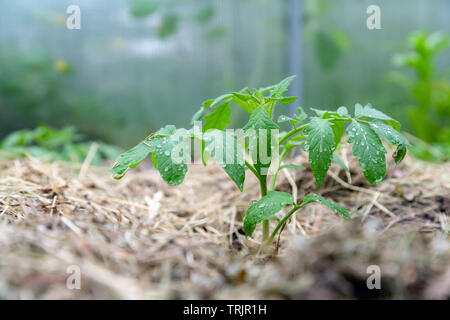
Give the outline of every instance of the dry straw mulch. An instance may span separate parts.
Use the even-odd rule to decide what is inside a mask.
[[[286,227],[269,255],[259,252],[260,227],[252,239],[246,239],[242,231],[242,217],[250,201],[259,198],[257,181],[249,177],[241,194],[219,166],[192,165],[183,183],[176,187],[167,186],[153,169],[143,167],[130,173],[120,182],[112,180],[106,169],[65,163],[47,163],[32,159],[4,159],[0,161],[0,298],[75,299],[81,298],[158,299],[176,298],[211,299],[219,298],[242,299],[289,298],[311,299],[323,298],[450,298],[450,245],[448,240],[450,204],[450,164],[434,165],[407,158],[404,164],[397,166],[389,160],[387,181],[375,186],[368,186],[348,150],[340,156],[350,160],[350,174],[333,165],[322,189],[317,191],[310,171],[284,170],[276,189],[295,193],[298,198],[309,192],[318,192],[349,208],[353,218],[351,222],[344,222],[321,205],[311,205],[299,212]],[[368,265],[377,265],[381,268],[382,290],[368,290],[366,286]],[[81,290],[69,290],[66,286],[69,266],[77,265],[81,272]],[[303,155],[290,162],[309,167]]]

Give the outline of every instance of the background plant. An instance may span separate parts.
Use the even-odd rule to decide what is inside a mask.
[[[334,152],[339,145],[345,130],[349,143],[353,143],[352,153],[357,158],[367,180],[372,184],[380,182],[384,179],[386,171],[385,149],[381,140],[398,146],[393,155],[395,162],[399,162],[404,158],[409,142],[399,133],[400,125],[397,121],[368,105],[364,106],[356,103],[354,116],[350,115],[346,107],[341,107],[334,111],[314,110],[315,116],[308,118],[300,107],[298,113],[292,117],[280,116],[278,122],[290,122],[292,126],[291,130],[282,134],[279,141],[279,161],[274,164],[275,172],[270,181],[266,171],[272,164],[263,162],[260,158],[260,141],[258,138],[256,156],[242,164],[235,160],[231,165],[223,160],[230,148],[235,149],[238,137],[232,136],[232,142],[221,145],[223,149],[220,157],[214,152],[217,139],[211,139],[213,134],[225,135],[230,133],[224,131],[231,120],[231,104],[239,106],[249,114],[249,119],[243,130],[254,129],[259,135],[266,134],[267,152],[270,158],[275,146],[270,143],[272,129],[279,129],[279,125],[272,119],[273,111],[277,103],[286,104],[293,102],[296,98],[284,96],[293,77],[288,77],[276,85],[253,90],[247,88],[205,101],[191,121],[203,120],[202,134],[194,130],[178,129],[171,125],[166,126],[150,136],[133,148],[120,156],[111,171],[116,179],[122,178],[129,168],[134,168],[151,153],[154,165],[166,182],[171,185],[178,185],[183,181],[187,170],[187,163],[173,163],[172,153],[182,141],[172,138],[187,132],[189,139],[202,141],[202,159],[206,166],[209,156],[220,164],[241,191],[243,190],[246,167],[258,180],[260,185],[261,199],[250,205],[244,217],[244,230],[247,236],[251,236],[259,223],[263,224],[263,243],[270,243],[282,226],[293,213],[312,202],[319,202],[346,219],[350,218],[349,212],[339,205],[316,194],[305,195],[299,203],[294,203],[294,198],[291,194],[274,190],[278,171],[286,167],[295,168],[295,165],[282,163],[289,151],[298,146],[309,152],[309,164],[320,189],[332,161],[341,162]],[[293,207],[280,221],[275,215],[288,205]],[[270,234],[269,221],[274,219],[278,221],[275,229]],[[245,144],[246,152],[253,155],[250,144]]]
[[[415,73],[411,76],[407,76],[403,74],[396,74],[395,78],[396,82],[409,91],[413,104],[409,106],[409,118],[415,134],[426,143],[425,144],[418,141],[412,149],[413,153],[422,158],[428,159],[437,158],[448,158],[450,155],[450,149],[449,145],[450,137],[450,129],[448,125],[450,122],[450,82],[443,72],[438,73],[435,66],[435,61],[438,54],[450,46],[450,38],[446,34],[437,32],[430,34],[419,32],[411,35],[408,40],[411,51],[403,54],[399,54],[394,57],[394,63],[399,66],[406,67]],[[427,144],[435,144],[428,147]]]
[[[101,160],[106,159],[114,159],[119,155],[120,151],[118,148],[101,142],[86,141],[85,137],[76,131],[75,127],[66,127],[60,130],[49,127],[44,124],[32,130],[27,129],[16,131],[8,135],[0,144],[0,149],[9,153],[20,156],[24,156],[28,155],[45,160],[56,160],[78,162],[82,162],[87,156],[94,144],[96,145],[95,153],[92,160],[92,164],[100,164]]]

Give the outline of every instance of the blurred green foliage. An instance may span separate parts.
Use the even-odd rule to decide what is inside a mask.
[[[156,11],[158,7],[158,2],[154,0],[129,0],[129,5],[130,13],[136,18],[144,18]]]
[[[413,103],[409,107],[409,118],[415,134],[424,143],[416,143],[416,149],[411,151],[423,159],[450,158],[450,79],[436,72],[435,63],[436,55],[445,49],[450,47],[450,37],[443,33],[435,33],[429,34],[422,32],[411,34],[408,40],[410,49],[410,52],[395,55],[393,60],[395,65],[408,68],[414,71],[414,75],[411,78],[403,74],[397,74],[394,78],[398,84],[405,88],[409,93]]]
[[[55,59],[48,54],[32,52],[26,53],[17,49],[1,49],[0,51],[0,110],[2,110],[2,126],[0,126],[0,137],[18,129],[35,127],[41,123],[47,123],[59,127],[76,124],[78,128],[87,134],[102,138],[101,127],[104,119],[110,119],[108,125],[118,125],[120,120],[120,114],[116,113],[105,108],[95,97],[93,93],[84,91],[73,87],[72,77],[75,71],[67,60],[61,58]]]
[[[55,118],[59,117],[63,118],[67,111],[61,102],[64,98],[62,92],[62,79],[66,77],[70,72],[70,67],[68,63],[63,60],[53,61],[47,56],[36,54],[22,54],[14,50],[8,52],[0,51],[0,64],[2,67],[0,71],[0,92],[1,96],[0,103],[1,108],[8,111],[13,114],[13,119],[17,121],[20,127],[31,125],[27,120],[31,118],[40,118],[45,121],[50,115]],[[27,118],[22,117],[23,114],[27,114]]]
[[[121,150],[113,146],[99,142],[92,142],[86,141],[85,137],[76,131],[75,127],[66,127],[60,130],[51,128],[45,125],[41,125],[33,130],[22,130],[16,131],[8,135],[0,144],[0,149],[18,156],[24,156],[28,155],[45,160],[56,160],[78,162],[82,162],[86,157],[94,144],[97,146],[93,157],[92,164],[96,165],[100,164],[102,160],[106,159],[113,160],[120,154]]]
[[[157,31],[159,38],[164,39],[172,35],[177,31],[179,22],[179,18],[178,15],[172,12],[171,12],[164,14],[164,15],[160,23],[158,24]]]
[[[330,7],[329,0],[305,0],[305,10],[304,19],[305,23],[304,27],[305,31],[305,39],[310,42],[314,47],[317,58],[322,69],[329,70],[335,67],[340,58],[342,58],[345,53],[349,51],[351,47],[351,43],[346,34],[337,28],[330,28],[320,23],[325,19]]]
[[[129,0],[128,4],[130,13],[135,19],[142,19],[157,13],[161,16],[159,22],[156,26],[156,35],[161,39],[165,39],[176,34],[179,30],[180,23],[184,17],[184,15],[177,12],[177,2],[172,1],[150,0]],[[220,25],[216,25],[213,20],[216,13],[215,6],[207,1],[192,14],[192,20],[198,24],[205,28],[204,37],[207,40],[215,40],[222,37],[227,33],[224,27]]]
[[[201,7],[199,8],[194,15],[194,19],[198,22],[201,23],[205,23],[211,20],[215,13],[214,7],[210,5],[205,5],[207,6]]]

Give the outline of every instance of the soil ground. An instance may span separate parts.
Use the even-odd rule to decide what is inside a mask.
[[[191,165],[184,182],[178,187],[167,186],[153,169],[143,166],[131,172],[121,181],[114,181],[105,168],[67,163],[48,163],[33,159],[4,158],[0,162],[0,298],[17,299],[261,299],[409,298],[442,299],[450,298],[450,245],[449,241],[450,187],[450,163],[437,165],[422,162],[408,157],[402,165],[396,165],[389,159],[387,178],[383,183],[373,186],[366,182],[349,151],[345,149],[340,156],[349,160],[350,173],[333,164],[322,189],[317,190],[310,170],[285,170],[279,177],[278,190],[293,192],[299,198],[309,192],[316,192],[337,202],[351,210],[352,220],[346,223],[326,208],[315,204],[307,206],[288,223],[268,254],[260,252],[260,226],[252,239],[247,239],[242,232],[242,218],[250,201],[259,199],[258,182],[249,176],[241,194],[219,166]],[[379,266],[381,273],[381,290],[367,289],[368,266]],[[78,268],[81,273],[81,289],[69,290],[66,281]],[[290,162],[310,167],[303,155]]]

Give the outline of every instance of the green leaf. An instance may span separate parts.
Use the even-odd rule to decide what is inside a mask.
[[[338,108],[336,112],[338,112],[336,113],[342,117],[350,117],[348,110],[345,106],[342,106]]]
[[[276,85],[270,90],[270,97],[273,98],[281,98],[286,91],[287,91],[290,84],[295,77],[295,75],[286,78]]]
[[[187,170],[187,166],[183,163],[177,164],[172,162],[172,150],[184,141],[178,141],[173,138],[176,133],[183,134],[187,137],[191,137],[188,131],[184,129],[180,129],[176,130],[175,126],[167,125],[154,134],[150,136],[132,149],[120,155],[111,171],[115,179],[121,179],[126,173],[129,168],[136,168],[151,152],[154,165],[160,173],[162,177],[168,184],[173,185],[181,183],[183,180]]]
[[[304,149],[309,151],[309,159],[310,165],[319,189],[320,188],[326,175],[331,163],[333,152],[335,148],[334,135],[330,122],[326,119],[314,117],[310,122],[309,126],[305,130],[307,137]]]
[[[266,100],[279,102],[283,104],[288,104],[293,102],[298,98],[296,97],[282,97],[280,98],[266,98]]]
[[[314,193],[312,193],[303,197],[301,206],[302,205],[303,206],[307,204],[312,202],[316,202],[321,204],[327,207],[344,218],[345,219],[350,219],[350,214],[348,210],[334,202]]]
[[[169,136],[175,133],[176,131],[176,127],[173,125],[166,125],[166,126],[157,131],[153,136],[154,139],[156,137]],[[149,139],[148,137],[147,139]]]
[[[215,101],[215,99],[209,99],[207,100],[202,103],[202,107],[205,109],[206,109],[212,106],[212,105]]]
[[[222,95],[213,100],[211,104],[208,106],[212,108],[218,105],[223,103],[224,102],[229,102],[230,98],[234,95],[230,94],[226,94]]]
[[[303,121],[307,119],[307,115],[304,111],[303,108],[299,107],[298,108],[298,115],[294,115],[294,119],[297,121],[299,122],[297,123],[302,123]]]
[[[151,152],[155,151],[158,145],[161,141],[161,137],[168,136],[172,134],[176,131],[176,127],[172,125],[168,125],[158,130],[155,134],[151,135],[139,144],[134,147],[126,152],[121,154],[118,158],[114,166],[110,171],[115,179],[121,179],[126,173],[129,168],[134,168],[138,166]]]
[[[305,113],[301,107],[298,108],[299,113],[298,115],[296,114],[292,117],[291,117],[284,115],[280,115],[277,122],[280,123],[290,121],[293,126],[295,127],[299,124],[303,122],[307,117],[306,113]]]
[[[277,121],[279,123],[288,122],[286,121],[291,121],[294,119],[290,117],[285,115],[280,115]]]
[[[191,120],[191,125],[193,125],[196,121],[200,121],[203,117],[204,113],[204,109],[202,106],[193,116]]]
[[[279,127],[271,118],[263,106],[260,106],[252,113],[248,122],[243,128],[244,131],[247,131],[251,129],[255,130],[256,139],[256,150],[254,149],[251,150],[252,160],[254,164],[256,170],[262,175],[267,175],[266,169],[270,167],[270,160],[272,156],[272,134],[271,130],[279,129]],[[260,148],[260,144],[263,134],[267,135],[266,136],[266,152],[261,152]],[[260,157],[264,154],[269,158],[269,161]],[[265,132],[259,130],[261,129],[267,130]],[[250,146],[250,148],[254,148],[255,146]]]
[[[340,141],[344,131],[344,127],[346,122],[351,120],[347,118],[349,116],[347,108],[343,106],[340,106],[337,111],[333,111],[323,110],[312,109],[320,118],[324,119],[328,119],[332,124],[333,134],[334,132],[335,147],[337,147]]]
[[[393,154],[393,158],[396,164],[402,161],[406,155],[407,151],[407,149],[405,145],[401,144],[400,143],[397,147],[396,151]]]
[[[274,122],[273,121],[267,112],[264,107],[261,106],[254,110],[254,111],[251,115],[248,122],[243,128],[244,132],[250,129],[256,129],[254,130],[265,129],[269,130],[272,129],[279,129],[279,126]]]
[[[371,122],[370,121],[370,126],[379,136],[380,137],[387,142],[393,145],[410,145],[409,141],[401,134],[396,130],[385,122],[379,120],[375,120]]]
[[[293,141],[291,140],[290,142],[284,145],[283,144],[283,149],[287,152],[296,147],[303,145],[305,142],[304,140],[300,141]]]
[[[248,209],[245,215],[244,220],[244,231],[247,236],[251,236],[255,229],[257,224],[264,220],[271,219],[273,215],[274,215],[287,205],[294,204],[294,199],[289,193],[276,191],[269,191],[266,196],[263,197],[258,201],[252,204]]]
[[[352,150],[353,155],[357,157],[360,165],[367,180],[372,184],[381,182],[384,179],[386,171],[386,164],[385,157],[386,151],[381,141],[376,132],[371,129],[369,125],[353,120],[351,124],[347,127],[348,141],[350,143],[354,143]]]
[[[341,121],[337,119],[330,119],[329,121],[331,122],[334,135],[335,149],[339,144],[341,139],[344,131],[345,121]]]
[[[355,107],[355,117],[359,118],[363,118],[365,117],[369,118],[382,120],[384,121],[396,129],[396,130],[400,130],[400,123],[396,120],[392,118],[380,111],[376,109],[375,109],[369,104],[363,107],[362,106],[361,104],[356,104]]]
[[[180,147],[180,144],[188,143],[185,138],[189,137],[187,130],[183,129],[178,129],[177,132],[181,135],[175,134],[171,136],[157,138],[158,144],[152,158],[156,160],[155,168],[159,171],[161,176],[166,183],[170,185],[177,185],[183,182],[185,176],[187,171],[187,166],[184,161],[180,161],[180,163],[175,163],[173,159],[177,150],[174,151],[175,148]],[[181,154],[177,154],[181,158],[187,155]],[[178,140],[174,138],[178,136]]]
[[[226,126],[231,120],[230,115],[231,117],[231,112],[230,107],[228,102],[227,102],[220,105],[213,109],[213,112],[209,114],[204,117],[205,121],[204,125],[203,126],[203,132],[205,132],[210,129],[213,129],[224,130]]]
[[[255,98],[251,95],[234,92],[231,94],[233,95],[232,100],[236,103],[241,107],[247,112],[251,114],[253,112],[254,108]]]
[[[245,176],[245,168],[243,156],[243,153],[238,151],[239,146],[236,137],[230,132],[215,130],[207,132],[204,136],[205,144],[205,149],[225,171],[228,175],[236,184],[240,191],[243,191]],[[231,155],[233,159],[230,159]]]
[[[407,151],[407,146],[411,146],[410,145],[409,141],[401,134],[385,122],[379,120],[375,120],[370,123],[370,127],[384,140],[393,145],[398,145],[396,150],[393,155],[394,160],[397,164],[402,161],[406,155]]]
[[[148,145],[142,142],[126,152],[121,154],[113,167],[110,171],[113,175],[114,179],[120,180],[126,173],[129,168],[134,168],[139,165],[139,163],[143,161],[149,154],[155,150],[155,147]]]
[[[280,166],[279,170],[284,169],[299,169],[303,170],[307,168],[304,167],[299,165],[291,164],[288,164]]]
[[[343,168],[344,170],[348,172],[349,170],[348,168],[343,161],[338,155],[334,153],[333,156],[333,161]]]

